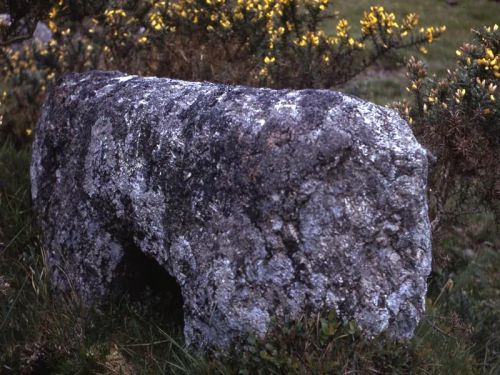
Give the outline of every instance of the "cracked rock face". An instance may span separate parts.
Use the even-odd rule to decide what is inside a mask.
[[[250,332],[264,335],[272,317],[292,316],[334,308],[343,319],[354,319],[369,337],[384,331],[399,339],[410,338],[422,314],[431,259],[430,231],[426,198],[427,159],[425,150],[418,144],[407,124],[393,111],[339,93],[325,90],[281,91],[128,76],[110,71],[66,75],[48,96],[36,132],[31,170],[33,201],[39,217],[54,288],[64,291],[72,287],[87,303],[98,303],[107,295],[131,245],[153,259],[179,282],[184,301],[185,338],[191,346],[228,348]]]

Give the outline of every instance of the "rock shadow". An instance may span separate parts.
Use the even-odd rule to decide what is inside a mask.
[[[166,269],[159,264],[156,260],[142,252],[138,247],[131,243],[124,247],[125,254],[116,271],[117,277],[114,279],[111,292],[113,299],[126,299],[135,304],[141,306],[148,315],[151,314],[160,317],[163,322],[168,322],[171,326],[183,328],[183,299],[180,286],[175,278],[170,275]]]

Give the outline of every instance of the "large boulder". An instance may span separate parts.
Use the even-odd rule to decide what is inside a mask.
[[[99,303],[108,295],[131,248],[153,259],[178,281],[184,300],[185,340],[194,347],[228,347],[250,332],[263,336],[273,317],[292,317],[333,308],[344,319],[354,319],[369,337],[385,331],[396,339],[410,338],[424,310],[424,300],[431,261],[431,243],[426,198],[427,158],[425,150],[418,144],[407,124],[393,111],[341,93],[324,90],[274,90],[121,75],[114,71],[66,75],[48,95],[36,132],[31,170],[33,202],[40,220],[53,286],[58,290],[75,290],[88,304]]]

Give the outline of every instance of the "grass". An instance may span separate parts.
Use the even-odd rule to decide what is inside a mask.
[[[278,322],[263,341],[250,337],[242,354],[218,353],[205,356],[192,352],[183,345],[180,322],[173,322],[165,312],[172,308],[154,299],[152,304],[126,296],[115,298],[99,309],[85,309],[73,296],[57,296],[50,292],[47,266],[31,209],[28,167],[31,151],[26,147],[15,147],[7,140],[0,140],[0,373],[115,374],[213,374],[357,373],[434,374],[500,374],[500,239],[490,216],[478,215],[444,231],[436,240],[434,265],[427,302],[427,312],[418,328],[414,339],[404,345],[381,338],[366,343],[352,324],[338,322],[331,314],[303,318],[297,322]],[[458,0],[458,5],[450,8],[445,1],[394,2],[385,0],[376,2],[399,13],[415,12],[420,13],[423,25],[446,24],[448,33],[432,45],[426,58],[432,71],[442,74],[449,62],[454,60],[456,48],[470,37],[469,29],[499,22],[500,3],[483,0],[472,1]],[[405,84],[402,69],[371,71],[343,89],[382,104],[401,98]],[[372,2],[361,0],[356,2],[334,2],[336,6],[354,25]]]
[[[387,0],[360,0],[356,1],[334,1],[334,8],[340,12],[341,16],[347,18],[354,29],[359,31],[359,21],[364,11],[373,5],[381,5],[394,12],[399,17],[412,12],[420,15],[420,26],[447,25],[447,31],[442,37],[429,46],[427,55],[423,55],[416,50],[410,52],[421,57],[427,62],[431,74],[443,75],[450,64],[456,58],[455,51],[464,43],[471,39],[470,30],[492,25],[500,22],[500,3],[489,0],[458,0],[456,6],[451,6],[444,0],[395,1]],[[405,91],[406,82],[403,69],[397,69],[389,72],[372,72],[357,79],[347,85],[343,90],[380,104],[385,104],[400,99]]]

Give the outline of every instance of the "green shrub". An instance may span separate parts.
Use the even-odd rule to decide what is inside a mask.
[[[441,302],[435,306],[429,302],[429,311],[420,324],[413,340],[406,342],[399,342],[382,335],[371,340],[363,336],[353,322],[340,322],[332,311],[311,316],[304,316],[295,321],[274,322],[268,334],[262,339],[251,336],[247,341],[242,354],[234,353],[211,359],[212,368],[225,369],[222,373],[254,374],[343,374],[347,373],[418,374],[479,374],[480,366],[471,351],[472,344],[466,331],[459,326],[456,318],[443,312]]]
[[[437,229],[443,222],[459,218],[465,214],[476,213],[481,206],[491,208],[500,221],[500,138],[500,99],[499,95],[500,77],[500,28],[496,25],[474,32],[474,42],[464,44],[457,52],[458,59],[455,66],[449,69],[447,77],[439,78],[429,76],[423,63],[413,58],[408,62],[408,75],[411,82],[407,90],[413,94],[411,101],[400,102],[395,105],[403,116],[412,124],[416,135],[434,154],[436,160],[431,169],[430,180],[433,215],[433,229]]]
[[[484,247],[477,257],[471,261],[470,267],[456,277],[454,289],[445,303],[444,310],[449,314],[455,314],[468,328],[474,344],[472,351],[476,357],[480,367],[484,373],[498,373],[500,369],[500,322],[499,318],[500,304],[500,254],[489,245]]]

